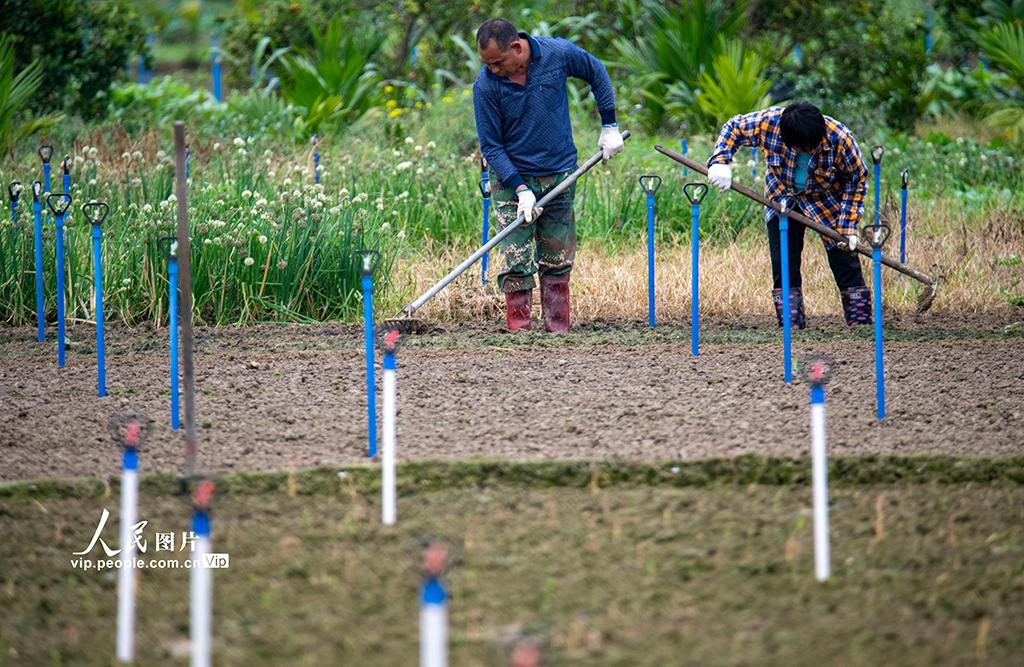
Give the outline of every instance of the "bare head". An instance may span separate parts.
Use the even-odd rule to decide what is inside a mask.
[[[780,128],[783,143],[789,147],[802,152],[812,153],[822,141],[826,134],[826,125],[824,117],[819,108],[807,102],[797,102],[790,105],[783,111],[780,121]]]
[[[485,65],[495,75],[501,77],[510,77],[525,72],[530,55],[528,42],[520,37],[514,25],[503,19],[490,19],[481,25],[477,33],[477,46],[478,52]]]

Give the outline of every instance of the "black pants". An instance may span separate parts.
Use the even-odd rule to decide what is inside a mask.
[[[834,246],[826,250],[829,265],[840,291],[853,287],[861,287],[865,286],[858,253],[852,253]],[[790,220],[788,232],[789,278],[791,288],[802,288],[801,267],[801,255],[804,243],[805,226]],[[767,225],[774,288],[782,288],[779,221],[777,216],[771,219]]]

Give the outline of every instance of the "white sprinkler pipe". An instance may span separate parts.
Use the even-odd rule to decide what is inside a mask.
[[[446,596],[443,588],[438,580],[430,577],[425,583],[422,589],[421,596],[420,631],[420,667],[448,667],[448,638]]]
[[[396,397],[396,360],[393,348],[385,353],[383,364],[383,398],[382,411],[383,415],[382,470],[382,520],[385,525],[393,525],[396,521]]]
[[[811,393],[812,470],[815,562],[816,577],[818,581],[826,581],[830,576],[829,512],[828,507],[828,472],[826,438],[826,417],[824,388],[820,385],[813,385]]]
[[[133,528],[137,522],[138,484],[138,462],[137,453],[134,447],[125,448],[123,456],[123,470],[121,490],[121,508],[120,541],[121,550],[118,592],[117,631],[117,660],[123,663],[132,663],[134,658],[135,584],[135,554],[133,534]]]
[[[205,512],[196,511],[193,518],[193,531],[196,536],[195,547],[192,555],[190,625],[191,639],[191,667],[211,667],[212,580],[212,570],[206,567],[206,555],[212,553],[212,545],[210,535],[210,518]]]

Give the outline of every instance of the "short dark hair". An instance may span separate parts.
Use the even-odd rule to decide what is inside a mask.
[[[503,52],[508,49],[512,41],[518,39],[518,32],[512,23],[503,19],[498,18],[496,19],[490,19],[483,23],[478,30],[476,37],[478,47],[486,47],[492,39],[495,41],[499,49]]]
[[[787,146],[798,149],[810,150],[816,147],[826,135],[826,127],[824,117],[819,108],[808,102],[803,101],[792,104],[785,108],[781,116],[780,125],[782,140]]]

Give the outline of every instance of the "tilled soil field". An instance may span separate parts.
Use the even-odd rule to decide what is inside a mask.
[[[570,335],[504,334],[498,323],[442,325],[425,334],[406,336],[398,357],[399,459],[558,459],[666,461],[756,453],[774,456],[802,456],[809,446],[807,385],[783,383],[781,337],[766,318],[705,321],[700,357],[691,357],[687,324],[665,323],[652,332],[637,323],[578,323]],[[828,394],[830,449],[835,456],[882,454],[1011,455],[1024,450],[1024,336],[1010,313],[965,317],[937,315],[887,320],[886,346],[888,417],[876,422],[872,333],[869,327],[850,331],[837,319],[816,318],[811,329],[795,333],[794,354],[825,353],[836,362]],[[196,338],[196,404],[201,468],[215,474],[239,470],[276,470],[366,462],[366,402],[362,329],[351,325],[264,325],[255,327],[199,329]],[[86,323],[70,327],[67,366],[58,370],[54,342],[36,343],[33,328],[0,329],[0,479],[113,476],[121,461],[106,428],[111,413],[132,412],[149,415],[157,424],[141,458],[145,471],[178,472],[183,464],[182,435],[170,430],[167,329],[109,327],[107,335],[108,397],[97,398],[93,328]]]

